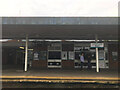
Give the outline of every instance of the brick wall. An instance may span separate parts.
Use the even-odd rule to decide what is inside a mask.
[[[32,68],[37,68],[42,69],[43,68],[47,68],[47,60],[33,60],[32,64]]]
[[[62,60],[62,66],[63,70],[65,67],[66,69],[71,68],[71,69],[74,68],[74,60]]]

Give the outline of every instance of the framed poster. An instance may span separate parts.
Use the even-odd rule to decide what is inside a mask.
[[[39,56],[38,52],[35,52],[34,55],[34,60],[39,60]]]
[[[63,51],[62,54],[62,60],[67,60],[67,51]]]
[[[69,51],[69,60],[74,60],[74,52],[73,51]]]
[[[98,52],[98,56],[99,60],[104,60],[104,50],[102,50]]]
[[[101,68],[105,68],[105,61],[104,60],[100,60],[99,63],[99,67]]]

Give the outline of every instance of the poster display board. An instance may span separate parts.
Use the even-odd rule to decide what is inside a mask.
[[[73,51],[69,51],[69,60],[74,60],[74,52]]]
[[[100,60],[104,60],[104,56],[105,58],[104,54],[104,50],[100,50],[98,53],[98,59]]]
[[[34,55],[34,60],[39,60],[39,56],[38,52],[35,52]]]
[[[67,60],[67,51],[63,51],[62,54],[62,60]]]
[[[103,60],[99,60],[99,67],[101,68],[105,68],[105,61]]]

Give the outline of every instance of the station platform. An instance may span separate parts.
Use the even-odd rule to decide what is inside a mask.
[[[1,79],[2,77],[2,81],[5,82],[62,82],[63,83],[68,82],[66,83],[71,82],[86,82],[91,83],[95,82],[102,83],[118,83],[120,79],[118,76],[118,74],[119,74],[117,70],[101,69],[100,68],[100,72],[96,72],[96,69],[90,69],[92,70],[84,69],[83,70],[77,69],[31,69],[26,72],[24,70],[18,69],[6,69],[8,70],[3,70],[2,72],[2,76],[0,76]]]

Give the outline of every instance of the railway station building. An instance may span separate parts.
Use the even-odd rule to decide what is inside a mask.
[[[80,67],[80,57],[81,53],[84,53],[85,62],[83,67],[85,70],[88,66],[87,61],[87,56],[90,55],[91,57],[91,62],[92,68],[97,68],[97,64],[99,64],[98,66],[99,68],[108,69],[118,69],[118,65],[119,61],[118,55],[120,54],[118,51],[118,18],[116,17],[3,17],[2,20],[2,41],[1,39],[2,45],[2,64],[3,68],[15,67],[19,67],[24,69],[26,71],[30,69],[28,68],[41,69],[57,68],[62,69],[79,69]],[[98,63],[95,62],[97,62],[96,57],[98,53],[97,60],[98,58]],[[97,52],[96,54],[96,47],[97,48]],[[99,46],[96,46],[96,42],[97,44]]]

